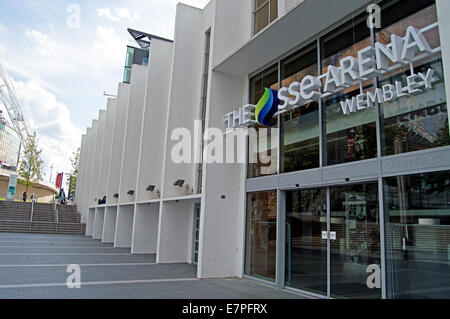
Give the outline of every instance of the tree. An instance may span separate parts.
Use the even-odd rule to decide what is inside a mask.
[[[70,183],[70,178],[67,179],[67,184],[68,194],[72,194],[72,198],[75,194],[75,191],[77,182],[77,178],[79,166],[80,150],[78,147],[77,151],[73,152],[73,158],[71,158],[72,171],[71,172],[72,179],[72,183]]]
[[[42,166],[43,162],[40,157],[42,150],[38,149],[38,140],[35,135],[28,137],[20,164],[19,171],[19,175],[21,178],[20,183],[26,187],[26,191],[28,194],[28,189],[40,180],[41,180],[42,170]]]

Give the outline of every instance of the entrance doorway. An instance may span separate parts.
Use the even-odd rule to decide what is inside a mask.
[[[381,289],[377,285],[380,281],[372,280],[368,285],[368,278],[375,270],[379,270],[381,265],[380,250],[380,231],[378,199],[378,186],[377,182],[324,188],[289,191],[286,192],[286,205],[285,286],[325,296],[336,298],[381,298]]]

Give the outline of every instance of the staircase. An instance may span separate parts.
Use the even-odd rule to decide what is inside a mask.
[[[27,203],[6,201],[0,201],[0,232],[19,233],[55,234],[85,235],[86,224],[80,224],[80,215],[78,214],[76,206],[66,205],[56,205],[56,212],[53,204],[34,203],[33,214],[31,214],[31,203]]]

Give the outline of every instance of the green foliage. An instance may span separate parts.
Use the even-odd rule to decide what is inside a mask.
[[[27,139],[26,143],[20,164],[19,171],[19,177],[20,175],[19,183],[23,184],[26,188],[26,192],[28,192],[28,188],[32,186],[37,183],[41,179],[42,171],[42,166],[43,162],[40,157],[42,150],[38,149],[38,140],[36,136],[31,136]]]
[[[67,180],[67,187],[68,191],[67,194],[71,194],[74,195],[75,193],[76,186],[77,182],[77,178],[79,166],[80,151],[79,147],[76,152],[73,152],[73,158],[71,158],[71,160],[72,170],[70,175],[72,176],[72,184],[70,184],[70,176]]]

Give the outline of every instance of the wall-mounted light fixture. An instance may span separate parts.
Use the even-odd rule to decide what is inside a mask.
[[[116,195],[115,193],[113,197],[117,199],[119,198],[119,194],[117,192]]]
[[[154,185],[150,185],[145,189],[148,191],[153,192],[154,191],[156,186]]]
[[[179,186],[180,188],[184,185],[185,181],[186,180],[180,179],[179,179],[175,181],[173,185],[175,186]]]
[[[133,196],[135,192],[134,190],[129,190],[127,194],[131,196]]]

